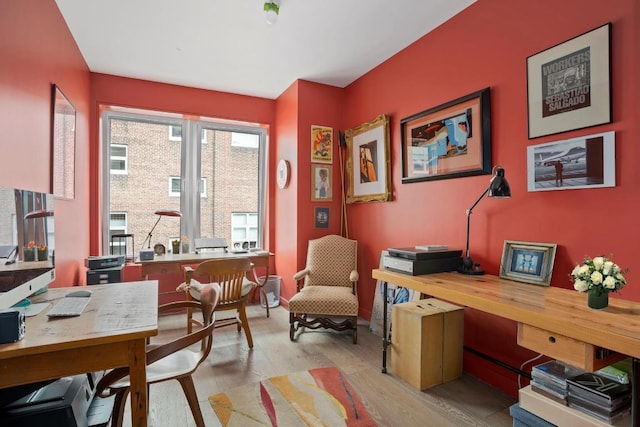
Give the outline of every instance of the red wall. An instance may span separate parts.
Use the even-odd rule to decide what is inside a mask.
[[[338,132],[341,128],[343,90],[338,88],[305,81],[299,80],[287,89],[277,100],[276,115],[276,136],[278,157],[290,161],[292,168],[291,183],[288,188],[276,190],[276,272],[282,277],[281,294],[285,304],[296,293],[296,284],[291,277],[305,266],[308,241],[329,234],[339,234],[340,224],[340,170],[337,156]],[[333,190],[333,197],[331,201],[323,202],[311,202],[311,129],[312,125],[331,127],[334,131],[333,172],[331,186]],[[316,207],[330,207],[329,229],[315,229],[314,212]]]
[[[89,253],[89,190],[87,178],[89,169],[89,70],[54,1],[28,0],[19,1],[0,0],[0,127],[2,131],[0,165],[0,185],[44,192],[51,192],[51,83],[58,85],[76,109],[75,200],[55,200],[55,250],[57,279],[52,286],[72,285],[85,282],[83,260]]]
[[[380,251],[390,246],[437,243],[463,248],[465,237],[465,211],[488,185],[488,175],[401,185],[400,119],[490,85],[491,89],[493,164],[503,164],[514,196],[504,201],[485,199],[474,209],[471,230],[471,253],[488,273],[498,273],[504,239],[558,243],[552,286],[571,288],[568,275],[573,265],[586,255],[611,254],[620,265],[631,268],[628,285],[618,297],[640,301],[640,269],[634,261],[639,230],[633,218],[640,205],[637,187],[640,123],[638,119],[640,84],[640,4],[634,0],[580,0],[520,2],[516,5],[507,0],[481,0],[343,90],[298,80],[275,101],[90,73],[53,0],[0,0],[0,126],[3,130],[2,146],[8,155],[0,156],[0,184],[46,191],[50,188],[50,83],[58,84],[77,108],[76,199],[56,202],[56,249],[58,284],[84,283],[83,258],[100,252],[98,112],[101,103],[263,123],[270,128],[269,177],[273,177],[277,160],[285,157],[292,165],[291,186],[285,190],[276,190],[270,179],[267,248],[276,252],[276,273],[284,277],[283,296],[287,300],[294,292],[291,275],[304,265],[307,240],[339,231],[338,150],[334,149],[334,200],[330,203],[331,221],[329,230],[313,229],[313,207],[326,205],[310,202],[310,126],[316,124],[341,129],[354,127],[385,112],[391,116],[391,152],[393,198],[392,202],[352,204],[348,208],[350,236],[359,241],[360,301],[362,317],[370,317],[375,284],[369,272],[377,267]],[[527,138],[526,97],[526,57],[608,22],[613,22],[612,82],[613,123],[533,140]],[[526,188],[526,146],[609,130],[616,130],[616,188],[527,193]],[[466,344],[517,367],[532,354],[515,345],[515,324],[482,313],[466,310]],[[465,354],[465,370],[513,393],[516,385],[514,374]]]
[[[474,210],[471,222],[471,255],[488,273],[498,274],[504,239],[556,243],[558,247],[552,279],[552,286],[572,288],[568,276],[573,266],[586,255],[612,254],[619,265],[632,268],[627,277],[629,284],[618,297],[640,301],[640,266],[636,260],[639,233],[635,215],[640,205],[637,160],[640,156],[638,108],[640,61],[640,9],[635,0],[604,2],[597,0],[514,2],[507,0],[481,0],[346,88],[344,118],[346,127],[354,127],[383,113],[390,113],[393,202],[348,205],[350,233],[360,242],[361,310],[371,310],[375,284],[368,271],[377,267],[380,251],[388,247],[421,244],[443,244],[464,249],[465,242],[466,211],[488,185],[489,175],[409,184],[401,184],[400,119],[489,86],[491,90],[493,164],[503,165],[512,190],[512,198],[507,200],[484,199]],[[613,123],[529,141],[527,129],[526,57],[599,26],[609,21],[613,22],[612,77]],[[610,130],[616,130],[616,188],[609,188],[527,193],[526,177],[526,146]],[[517,367],[532,355],[515,344],[515,324],[482,313],[466,310],[465,344]],[[515,392],[515,376],[466,354],[464,369],[509,391]]]

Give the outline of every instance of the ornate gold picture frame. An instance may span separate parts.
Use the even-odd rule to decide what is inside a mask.
[[[388,115],[380,115],[373,120],[355,128],[346,130],[345,135],[347,151],[346,156],[346,170],[347,186],[346,203],[377,201],[387,201],[391,199],[390,148],[389,119]]]

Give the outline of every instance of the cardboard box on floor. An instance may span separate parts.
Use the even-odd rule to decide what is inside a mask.
[[[392,313],[391,350],[391,371],[416,388],[422,390],[457,378],[462,375],[463,330],[464,311],[463,307],[432,298],[394,305]]]

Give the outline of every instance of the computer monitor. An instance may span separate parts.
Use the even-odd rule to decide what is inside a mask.
[[[54,197],[50,194],[0,186],[0,309],[12,307],[24,299],[46,288],[55,279],[54,256],[55,241],[54,226]]]

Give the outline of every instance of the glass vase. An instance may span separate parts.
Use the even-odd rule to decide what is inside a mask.
[[[44,261],[48,260],[48,249],[38,249],[37,252],[37,257],[38,261]]]
[[[25,262],[30,261],[35,261],[36,259],[36,249],[34,248],[24,248],[23,253],[24,260]]]
[[[588,307],[594,309],[598,310],[606,308],[608,305],[608,292],[604,292],[600,294],[592,293],[588,293],[587,301],[588,303]]]

